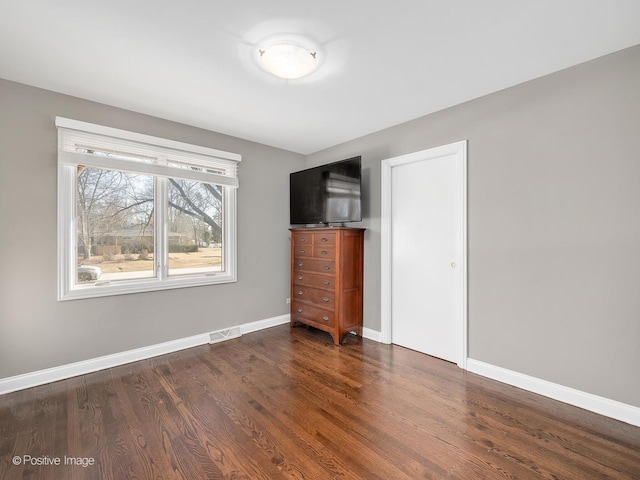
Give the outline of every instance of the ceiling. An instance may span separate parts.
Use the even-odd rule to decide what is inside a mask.
[[[325,0],[313,2],[289,0],[24,0],[3,2],[0,18],[0,77],[11,80],[259,142],[305,155],[460,103],[640,43],[640,0],[399,0],[391,1],[353,0]],[[302,34],[317,46],[321,66],[315,73],[295,81],[281,80],[266,73],[254,62],[260,40],[278,33]]]

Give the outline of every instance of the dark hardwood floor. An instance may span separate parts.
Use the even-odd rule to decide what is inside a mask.
[[[454,365],[399,347],[380,344],[350,336],[342,347],[334,346],[328,333],[283,325],[211,346],[203,346],[10,394],[0,396],[0,479],[175,479],[432,479],[640,479],[640,429],[462,371]],[[76,463],[94,461],[94,465],[63,465],[72,457]],[[62,465],[30,465],[58,459]]]

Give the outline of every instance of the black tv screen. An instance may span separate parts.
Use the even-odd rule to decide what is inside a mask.
[[[361,221],[361,156],[344,160],[296,172],[290,174],[290,224],[294,225],[309,224],[325,224]]]

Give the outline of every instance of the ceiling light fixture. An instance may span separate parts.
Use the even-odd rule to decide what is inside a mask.
[[[281,78],[291,80],[303,77],[315,71],[318,65],[318,59],[317,52],[302,45],[296,42],[286,40],[282,40],[270,44],[259,49],[259,63],[265,70],[274,75]]]

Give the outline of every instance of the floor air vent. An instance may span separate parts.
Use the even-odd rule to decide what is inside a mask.
[[[210,339],[209,343],[211,344],[216,343],[234,338],[240,337],[242,334],[239,327],[232,327],[234,328],[226,329],[210,333]]]

